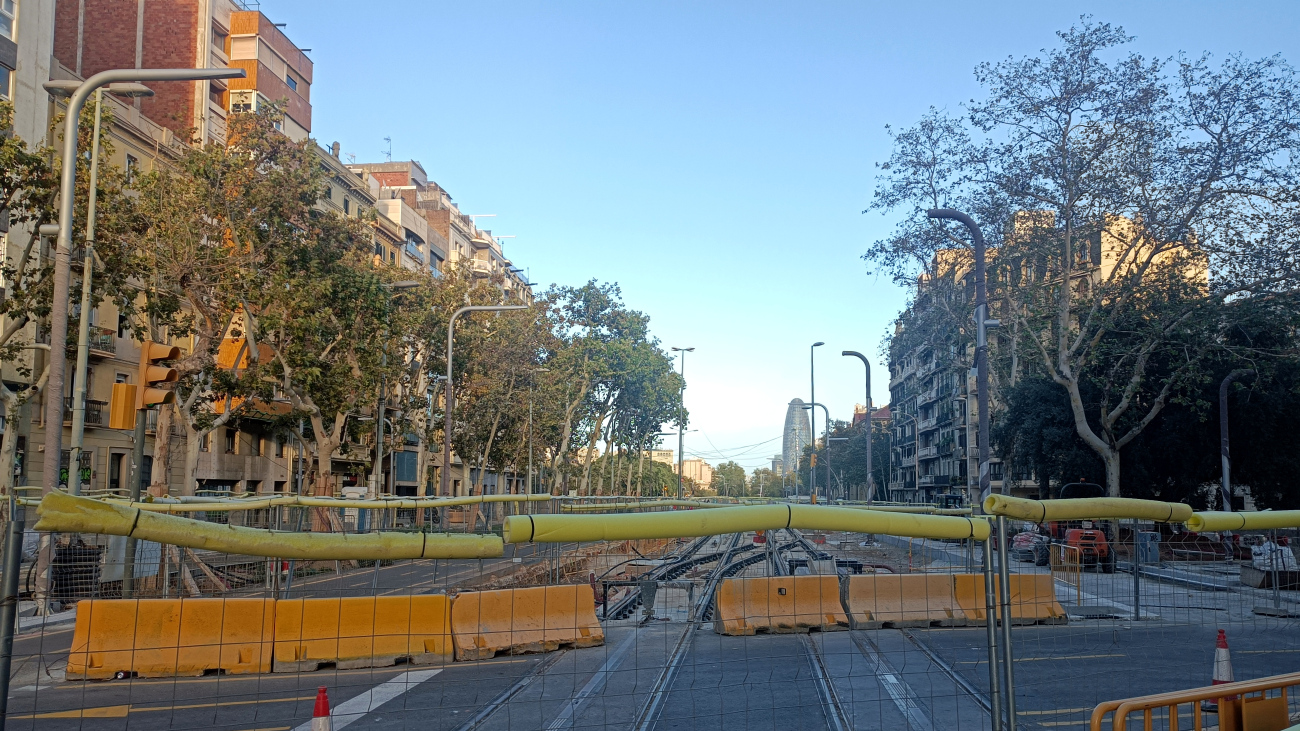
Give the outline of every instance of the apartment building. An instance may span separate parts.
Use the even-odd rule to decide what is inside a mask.
[[[305,139],[311,131],[310,89],[314,66],[303,50],[291,42],[278,24],[236,0],[194,0],[190,2],[124,2],[120,0],[61,0],[55,4],[53,57],[77,78],[86,78],[103,70],[119,68],[244,68],[248,77],[232,80],[152,82],[155,96],[136,100],[133,105],[147,117],[176,133],[203,142],[224,142],[227,117],[231,111],[253,111],[272,100],[285,102],[284,132],[295,141]]]
[[[416,212],[427,224],[427,246],[421,247],[413,242],[410,247],[414,251],[428,251],[430,269],[439,272],[450,266],[468,270],[473,276],[488,279],[506,294],[530,304],[533,296],[530,285],[522,275],[523,271],[505,257],[499,240],[489,230],[477,228],[473,218],[461,212],[449,193],[435,182],[429,180],[426,172],[417,161],[410,161],[353,164],[348,167],[357,173],[378,180],[381,185],[380,201],[393,200],[390,210],[397,212],[397,201]]]

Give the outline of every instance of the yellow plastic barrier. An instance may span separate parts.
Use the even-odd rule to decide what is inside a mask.
[[[953,516],[919,515],[844,508],[796,505],[775,505],[719,508],[707,510],[605,515],[534,515],[510,516],[505,519],[503,535],[506,542],[579,542],[687,537],[788,528],[882,534],[910,537],[986,540],[990,532],[987,520]]]
[[[68,680],[109,679],[120,673],[134,673],[142,677],[200,676],[212,670],[233,674],[270,672],[276,600],[264,599],[197,599],[87,600],[78,603],[76,622],[66,670]]]
[[[1053,521],[1096,519],[1120,519],[1124,518],[1165,522],[1182,522],[1188,520],[1194,512],[1188,504],[1124,498],[1083,498],[1040,501],[997,494],[993,494],[984,500],[983,507],[986,513],[1039,523]]]
[[[402,659],[414,664],[443,663],[451,660],[449,598],[445,595],[413,595],[405,596],[304,599],[278,601],[275,615],[274,672],[314,671],[327,662],[339,668],[379,667],[392,665]]]
[[[887,627],[961,626],[967,623],[966,613],[957,605],[952,574],[875,574],[849,576],[842,584],[844,599],[851,625],[856,629],[872,629]]]
[[[564,645],[580,649],[604,644],[604,632],[596,617],[593,591],[588,585],[561,585],[464,593],[457,595],[452,605],[451,624],[457,660],[488,659],[503,651],[512,654],[553,651]]]
[[[52,491],[44,497],[38,510],[40,519],[34,527],[37,531],[78,532],[128,536],[170,545],[245,555],[308,560],[365,560],[419,558],[499,558],[504,551],[501,539],[493,535],[406,534],[392,533],[358,534],[328,534],[276,532],[211,523],[149,512]]]
[[[1196,512],[1185,520],[1187,528],[1194,532],[1212,532],[1234,530],[1264,530],[1294,528],[1300,527],[1300,510],[1283,511],[1221,512]]]
[[[1011,624],[1015,625],[1028,624],[1066,624],[1069,618],[1056,599],[1053,578],[1048,574],[1009,574]],[[954,574],[955,596],[958,606],[967,616],[969,623],[982,625],[987,619],[984,578],[983,574]],[[994,576],[994,585],[996,616],[1001,617],[1000,577]]]
[[[757,632],[772,633],[806,632],[812,630],[830,631],[848,628],[849,622],[840,602],[838,577],[834,576],[810,576],[730,578],[720,582],[715,599],[714,620],[715,632],[726,635],[752,635]]]

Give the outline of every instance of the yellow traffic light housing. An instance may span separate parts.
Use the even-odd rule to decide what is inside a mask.
[[[161,365],[153,365],[154,361],[174,360],[180,357],[179,347],[145,341],[141,343],[139,370],[140,387],[136,389],[135,409],[143,409],[158,404],[173,402],[175,398],[174,391],[152,387],[151,384],[172,383],[178,380],[179,375],[175,368]]]

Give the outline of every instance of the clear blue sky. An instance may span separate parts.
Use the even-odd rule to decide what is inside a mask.
[[[498,213],[482,223],[507,239],[506,252],[540,284],[617,281],[629,305],[650,314],[653,332],[667,346],[695,346],[686,364],[692,427],[686,448],[716,464],[724,453],[752,469],[777,451],[786,402],[809,396],[808,345],[820,339],[817,396],[840,419],[863,400],[863,368],[839,352],[859,349],[875,359],[874,399],[888,401],[887,373],[878,353],[882,337],[906,296],[888,281],[869,275],[860,254],[890,227],[890,219],[863,213],[873,186],[874,164],[889,155],[885,125],[909,126],[931,105],[957,110],[978,91],[971,72],[978,62],[1035,53],[1084,13],[1127,28],[1143,55],[1165,57],[1181,51],[1283,56],[1297,63],[1299,4],[1293,2],[786,2],[460,2],[336,2],[263,0],[261,8],[315,59],[313,134],[325,145],[336,140],[359,160],[379,160],[390,136],[394,159],[416,158],[468,213]]]

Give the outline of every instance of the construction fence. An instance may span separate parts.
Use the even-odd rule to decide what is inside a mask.
[[[678,538],[506,543],[498,557],[312,560],[236,554],[139,540],[128,572],[126,538],[96,533],[27,533],[23,558],[6,727],[71,729],[164,728],[309,729],[320,687],[328,694],[334,727],[449,729],[993,729],[1087,729],[1098,704],[1210,685],[1221,629],[1236,682],[1282,675],[1300,668],[1300,580],[1289,529],[1190,532],[1183,524],[1143,520],[1032,522],[1008,519],[985,573],[984,541],[781,527]],[[665,507],[584,509],[581,501],[494,505],[491,517],[454,523],[453,533],[472,526],[483,540],[522,529],[503,518],[626,510],[665,512]],[[342,524],[387,533],[445,529],[451,522],[361,508]],[[1300,709],[1282,687],[1261,692],[1272,714],[1223,712],[1233,728],[1266,729]],[[1128,715],[1121,728],[1192,729],[1197,702]],[[270,525],[311,521],[316,507],[271,506]],[[49,566],[48,613],[33,613],[42,554]],[[252,515],[217,511],[199,518],[216,525],[247,524]],[[1203,728],[1219,724],[1218,711],[1203,713]],[[1007,554],[1005,611],[1000,548]],[[1010,636],[1010,674],[1002,665]]]

